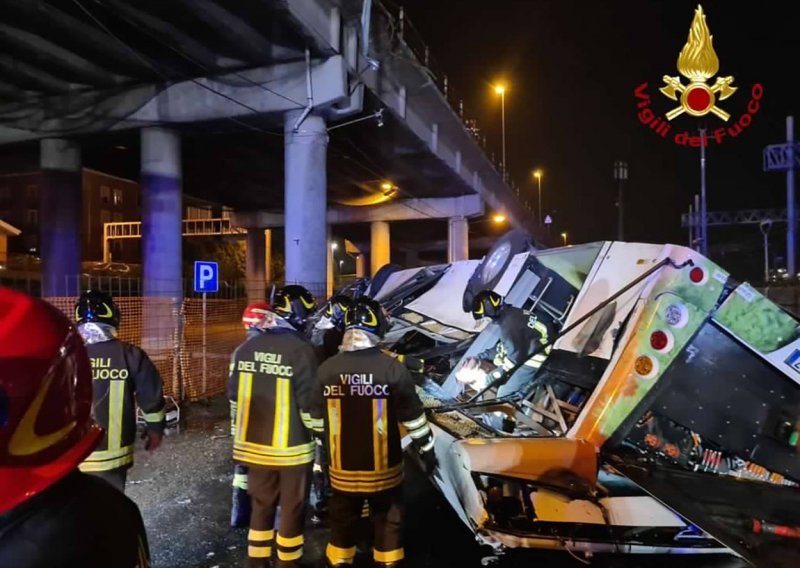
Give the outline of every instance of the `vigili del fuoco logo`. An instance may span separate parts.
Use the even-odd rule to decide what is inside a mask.
[[[719,60],[713,46],[713,37],[710,33],[702,7],[698,5],[691,25],[687,42],[679,54],[677,65],[678,71],[688,82],[684,83],[679,76],[663,75],[663,85],[659,90],[663,96],[679,104],[661,114],[657,114],[651,105],[652,101],[647,82],[638,85],[634,91],[639,121],[650,128],[652,132],[681,146],[701,147],[699,145],[719,144],[728,139],[736,138],[748,127],[759,110],[764,90],[760,83],[753,84],[749,91],[750,98],[744,111],[734,119],[726,109],[725,101],[743,97],[731,76],[717,76],[713,84],[708,83],[719,71]],[[717,118],[722,124],[708,126],[708,130],[702,138],[696,128],[673,132],[674,120],[683,115],[694,117],[704,117],[710,114]],[[664,99],[658,96],[657,106],[662,106]]]

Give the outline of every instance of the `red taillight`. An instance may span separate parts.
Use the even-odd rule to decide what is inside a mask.
[[[670,341],[668,335],[664,331],[658,330],[652,333],[650,337],[650,341],[651,347],[657,351],[662,351],[666,349],[669,345]]]
[[[705,279],[705,274],[704,270],[700,267],[695,267],[690,270],[689,277],[691,279],[689,280],[695,284],[701,284]]]

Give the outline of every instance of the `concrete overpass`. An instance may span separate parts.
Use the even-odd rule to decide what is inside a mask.
[[[422,62],[397,32],[403,25],[378,2],[358,0],[260,0],[232,5],[215,0],[178,0],[174,2],[103,0],[62,3],[55,0],[17,0],[5,2],[0,31],[0,101],[0,145],[38,141],[44,182],[40,192],[44,295],[73,296],[78,281],[64,276],[80,273],[79,235],[81,146],[98,136],[138,133],[142,195],[143,288],[145,295],[175,300],[181,288],[181,199],[184,178],[194,176],[188,190],[236,205],[240,221],[254,236],[248,240],[257,248],[261,233],[282,213],[287,281],[316,285],[327,280],[329,225],[370,223],[372,269],[389,258],[390,222],[422,218],[447,220],[449,258],[455,261],[468,255],[467,218],[482,213],[484,205],[504,212],[514,226],[535,233],[533,218],[480,147]],[[184,141],[196,127],[269,135],[284,148],[244,148],[251,162],[263,162],[270,175],[264,183],[243,184],[231,192],[203,186],[218,167]],[[355,181],[327,158],[340,139],[357,148],[391,183],[387,192],[381,175]],[[254,254],[248,266],[248,279],[264,279],[263,254]],[[361,206],[329,210],[335,203]],[[183,153],[197,157],[188,167]]]

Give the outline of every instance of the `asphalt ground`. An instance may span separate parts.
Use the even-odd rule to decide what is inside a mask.
[[[183,409],[184,419],[179,430],[170,429],[162,447],[151,455],[138,447],[135,465],[129,474],[126,493],[139,505],[145,521],[154,568],[198,567],[202,568],[243,566],[246,553],[246,529],[230,529],[229,521],[233,467],[227,401],[219,397],[207,403],[197,403]],[[406,514],[405,548],[408,568],[468,568],[482,566],[481,559],[492,554],[488,547],[480,546],[444,500],[423,475],[409,463],[405,488]],[[613,568],[631,567],[738,568],[746,566],[741,560],[727,556],[648,556],[598,555],[590,559],[577,560],[562,552],[511,551],[493,565],[504,568],[567,567],[591,566]],[[308,523],[304,561],[309,566],[322,568],[328,532],[325,526],[313,527]],[[357,557],[355,567],[371,566],[368,557]]]

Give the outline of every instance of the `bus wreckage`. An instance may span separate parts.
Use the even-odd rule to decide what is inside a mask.
[[[607,242],[535,251],[521,233],[512,232],[496,243],[483,260],[405,270],[389,265],[376,274],[365,293],[380,301],[393,318],[383,348],[425,360],[418,388],[435,432],[438,467],[431,480],[477,539],[501,552],[509,547],[560,549],[576,553],[735,553],[756,566],[796,566],[800,553],[800,331],[798,320],[747,284],[736,282],[726,271],[698,253],[682,246]],[[506,304],[522,309],[533,326],[539,321],[555,331],[529,358],[546,355],[534,378],[509,394],[496,392],[525,362],[483,382],[465,383],[458,376],[464,361],[498,342],[496,327],[479,328],[469,310],[475,293],[489,289],[500,293]]]

